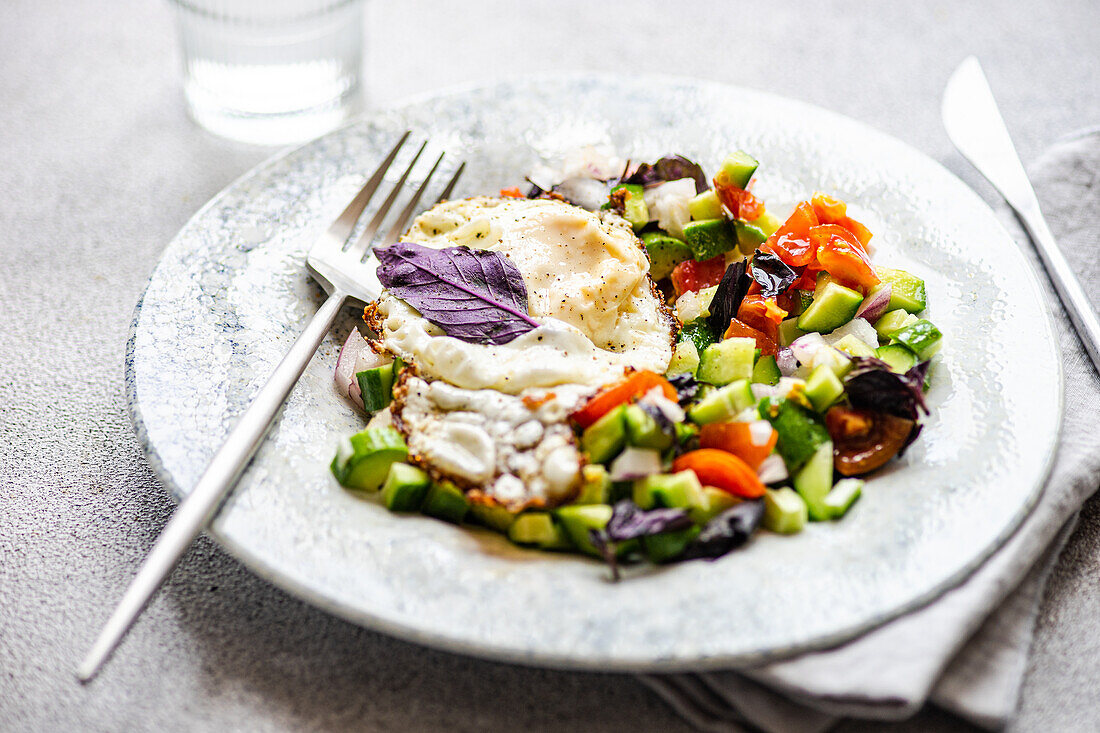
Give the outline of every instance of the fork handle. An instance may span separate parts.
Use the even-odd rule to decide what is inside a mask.
[[[137,617],[195,539],[213,517],[264,438],[273,420],[333,323],[348,295],[337,289],[327,298],[242,415],[210,462],[193,489],[183,500],[162,532],[110,618],[77,671],[78,678],[84,681],[91,679],[121,640]]]

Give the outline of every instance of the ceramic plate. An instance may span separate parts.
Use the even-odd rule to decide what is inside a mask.
[[[357,315],[350,308],[310,366],[243,479],[209,531],[227,549],[268,580],[335,614],[394,635],[465,653],[532,664],[605,670],[667,670],[738,665],[839,642],[929,600],[963,578],[1010,535],[1040,493],[1061,422],[1060,358],[1038,282],[1009,236],[980,198],[935,162],[862,124],[804,104],[749,90],[679,79],[561,76],[525,80],[425,97],[364,119],[258,167],[217,196],[188,222],[164,253],[135,316],[127,362],[127,385],[134,422],[152,467],[177,499],[186,495],[234,421],[319,304],[320,292],[304,272],[304,252],[349,200],[402,130],[409,128],[470,164],[456,195],[472,195],[518,184],[534,165],[588,144],[640,161],[679,151],[712,171],[728,152],[743,148],[762,160],[756,191],[776,210],[821,190],[841,197],[875,234],[878,262],[911,270],[927,282],[930,316],[947,336],[927,396],[933,412],[916,446],[869,482],[863,498],[843,521],[813,524],[793,538],[761,533],[745,548],[714,562],[699,561],[636,571],[624,582],[610,584],[605,566],[585,558],[519,550],[496,534],[459,528],[420,516],[399,516],[337,487],[327,468],[339,439],[362,428],[364,419],[338,397],[331,380],[337,349]]]

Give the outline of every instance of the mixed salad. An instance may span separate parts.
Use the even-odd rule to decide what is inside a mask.
[[[920,434],[930,360],[940,347],[941,333],[923,314],[927,305],[924,281],[905,271],[871,263],[871,231],[848,215],[846,203],[819,192],[797,204],[785,220],[778,219],[751,190],[758,162],[740,150],[727,158],[709,181],[697,163],[672,155],[650,164],[626,165],[614,173],[598,165],[562,181],[540,180],[528,190],[502,189],[501,197],[557,199],[626,219],[644,248],[657,293],[678,320],[672,358],[665,373],[628,369],[619,380],[592,391],[567,418],[583,458],[578,487],[567,501],[550,506],[530,505],[519,511],[476,500],[453,482],[434,479],[412,460],[402,435],[390,425],[372,426],[345,441],[332,464],[333,475],[347,488],[379,492],[382,502],[393,511],[417,511],[455,523],[472,522],[500,531],[517,544],[549,550],[578,551],[606,559],[617,578],[620,564],[642,559],[657,563],[720,556],[744,544],[760,528],[780,534],[799,533],[808,523],[841,519],[859,498],[867,475],[902,453]],[[336,382],[369,412],[386,409],[405,364],[399,359],[378,364],[341,355]],[[354,330],[343,352],[370,355]]]

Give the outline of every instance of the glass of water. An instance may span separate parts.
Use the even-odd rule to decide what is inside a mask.
[[[217,135],[257,144],[284,144],[308,140],[334,128],[354,112],[360,104],[360,78],[362,61],[364,0],[173,0],[178,20],[184,65],[184,92],[190,114],[196,122]]]

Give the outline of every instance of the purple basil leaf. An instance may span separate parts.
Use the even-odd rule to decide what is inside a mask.
[[[692,178],[695,183],[697,193],[703,193],[709,188],[706,177],[701,166],[680,155],[670,155],[662,158],[652,165],[642,163],[639,168],[623,181],[624,183],[639,184],[647,186],[659,183],[687,178]]]
[[[853,358],[853,368],[845,379],[845,389],[853,407],[890,414],[915,421],[919,416],[920,411],[929,412],[924,399],[923,385],[929,362],[921,362],[904,374],[893,373],[886,363],[877,358]]]
[[[661,432],[675,439],[675,430],[672,422],[664,412],[654,405],[647,402],[638,402],[639,407],[654,420]]]
[[[743,260],[730,266],[726,269],[708,308],[710,314],[708,321],[712,331],[720,336],[726,332],[732,319],[736,317],[740,305],[748,291],[752,280],[746,273],[746,264]]]
[[[764,500],[753,500],[740,503],[724,511],[713,518],[704,526],[699,534],[687,547],[684,554],[684,559],[717,558],[745,544],[761,522],[764,514]]]
[[[519,270],[501,253],[485,250],[473,250],[466,246],[437,249],[413,243],[403,242],[374,251],[380,263],[376,272],[383,286],[418,310],[428,320],[441,328],[447,335],[467,342],[504,344],[540,325],[528,315],[527,290]]]
[[[612,542],[617,542],[684,529],[692,525],[692,521],[684,509],[672,508],[659,508],[646,511],[640,508],[629,499],[624,499],[614,504],[613,513],[604,531]]]
[[[774,254],[766,252],[757,252],[753,258],[750,272],[752,279],[760,285],[763,297],[768,298],[773,298],[786,291],[797,278],[795,271]]]
[[[589,538],[593,545],[610,568],[612,573],[612,580],[616,582],[620,579],[620,574],[617,555],[613,544],[608,537],[606,530],[591,529],[588,534]]]
[[[683,373],[682,374],[674,375],[667,378],[670,383],[676,389],[680,406],[684,406],[691,402],[699,391],[700,386],[692,373]]]

